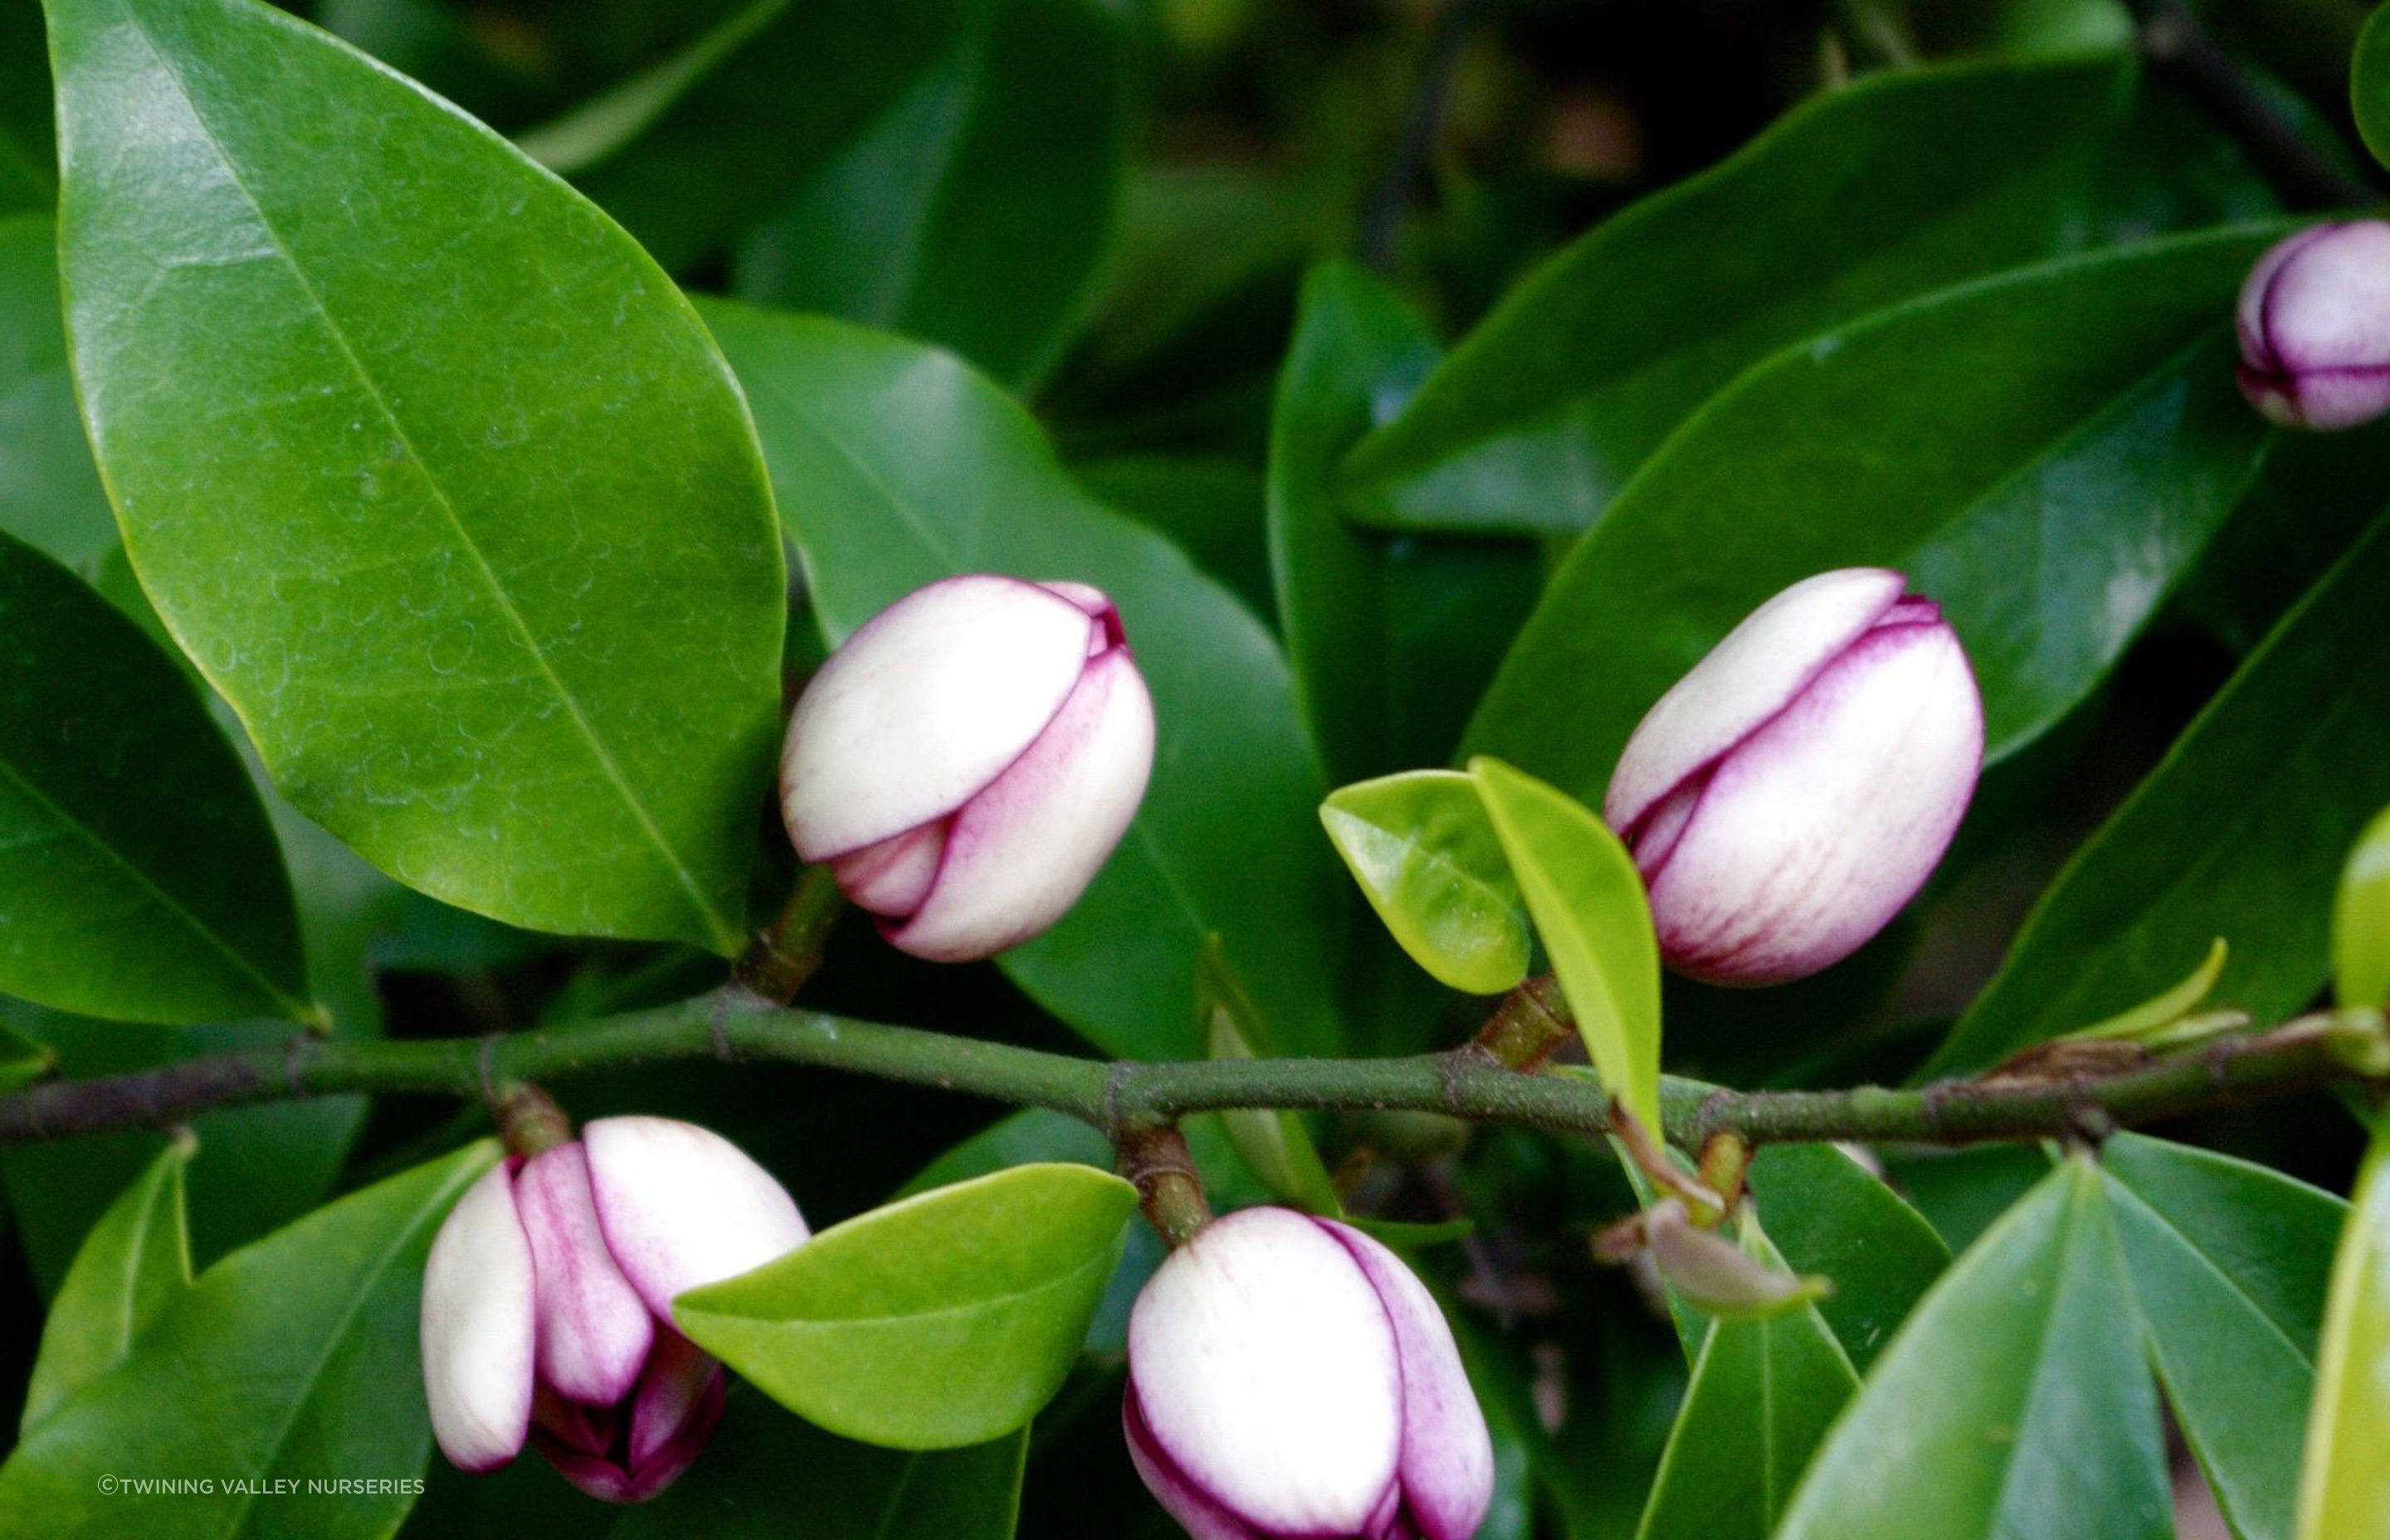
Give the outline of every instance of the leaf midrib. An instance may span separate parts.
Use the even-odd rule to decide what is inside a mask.
[[[114,866],[195,936],[224,957],[282,1010],[296,1020],[312,1015],[312,1007],[273,982],[226,938],[202,920],[95,830],[28,779],[6,755],[0,755],[0,776],[45,810],[60,825]]]
[[[137,4],[126,4],[123,14],[202,132],[233,186],[238,189],[360,386],[384,419],[483,582],[503,618],[539,669],[645,839],[652,845],[704,925],[718,941],[736,944],[739,928],[713,904],[633,788],[577,698],[566,685],[478,543],[467,528],[452,498],[302,264],[172,58],[152,35]]]
[[[2123,1179],[2113,1175],[2109,1178],[2118,1197],[2127,1200],[2178,1241],[2182,1250],[2191,1255],[2258,1320],[2293,1357],[2312,1374],[2317,1362],[2251,1294],[2187,1232],[2171,1221],[2165,1213]]]
[[[443,1200],[482,1175],[484,1163],[474,1161],[446,1181],[418,1207],[415,1215],[374,1260],[325,1339],[325,1344],[299,1382],[300,1393],[291,1397],[289,1412],[264,1449],[260,1470],[278,1469],[289,1437],[325,1369],[347,1336],[350,1328],[394,1259],[435,1216],[445,1216],[448,1206]],[[243,1534],[258,1494],[251,1489],[240,1495],[225,1534],[228,1537]]]
[[[1034,1302],[1078,1283],[1088,1272],[1110,1265],[1109,1246],[1105,1252],[1092,1256],[1072,1267],[1028,1287],[930,1309],[862,1315],[776,1315],[699,1307],[690,1312],[724,1322],[743,1322],[763,1327],[809,1331],[851,1327],[879,1327],[935,1322],[1010,1307],[1025,1302]]]

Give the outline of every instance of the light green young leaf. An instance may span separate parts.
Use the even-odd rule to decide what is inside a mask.
[[[0,533],[0,989],[66,1011],[148,1021],[188,1022],[251,1016],[315,1018],[289,881],[272,829],[249,777],[186,674],[135,624],[50,558]]]
[[[2332,946],[2335,996],[2343,1007],[2390,1006],[2390,808],[2385,808],[2368,824],[2352,847],[2341,873],[2332,913]]]
[[[133,564],[173,635],[242,719],[289,800],[398,879],[452,903],[534,929],[689,942],[727,954],[743,945],[746,882],[777,729],[786,580],[765,470],[740,393],[701,326],[662,272],[611,222],[480,124],[306,23],[254,0],[49,0],[64,168],[60,253],[77,380]]]
[[[1902,1328],[1802,1479],[1778,1540],[2163,1540],[2171,1534],[2171,1503],[2155,1391],[2138,1335],[2130,1329],[2133,1306],[2099,1171],[2088,1159],[2064,1161],[1959,1260]]]
[[[1779,349],[1947,286],[2105,245],[2273,212],[2271,196],[2229,141],[2124,56],[2047,63],[1981,63],[1876,72],[1814,96],[1728,160],[1605,220],[1524,280],[1428,379],[1410,406],[1359,444],[1345,468],[1346,492],[1362,517],[1394,527],[1575,532],[1591,523],[1671,430],[1739,373]]]
[[[2233,953],[2217,985],[2218,998],[2263,1021],[2300,1010],[2328,978],[2332,966],[2329,892],[2352,842],[2390,794],[2390,629],[2377,622],[2381,594],[2390,591],[2390,519],[2381,519],[2274,631],[2178,739],[2172,750],[2045,892],[1995,977],[1923,1072],[1934,1076],[1974,1071],[2147,997],[2175,980],[2183,958],[2222,933],[2234,937]]]
[[[1595,1065],[1608,1092],[1649,1131],[1659,1130],[1660,1000],[1658,947],[1644,888],[1630,855],[1594,814],[1561,792],[1496,760],[1480,756],[1468,766]]]
[[[415,1336],[422,1265],[438,1225],[456,1198],[498,1157],[495,1142],[484,1142],[347,1197],[217,1264],[160,1311],[129,1356],[34,1427],[0,1470],[0,1534],[59,1540],[243,1540],[296,1521],[320,1540],[379,1540],[394,1529],[415,1499],[405,1483],[422,1469],[430,1443]],[[392,1479],[393,1490],[314,1498],[302,1512],[229,1482],[359,1479]],[[142,1491],[103,1476],[213,1477],[214,1492]]]
[[[1754,609],[1795,581],[1841,566],[1894,567],[1941,606],[1966,648],[1984,698],[1989,758],[1997,761],[2032,741],[2091,694],[2199,556],[2252,481],[2271,433],[2233,385],[2230,304],[2248,266],[2282,225],[2219,230],[2022,269],[1878,312],[1772,355],[1737,379],[1667,441],[1562,563],[1478,709],[1466,746],[1507,759],[1588,802],[1598,801],[1632,730],[1653,703]]]
[[[191,1234],[183,1201],[183,1174],[199,1143],[186,1135],[166,1146],[93,1227],[42,1324],[42,1350],[35,1359],[17,1436],[24,1439],[93,1381],[122,1363],[161,1312],[191,1287]]]
[[[1330,1052],[1342,1035],[1330,988],[1344,915],[1333,861],[1314,830],[1324,782],[1294,705],[1286,662],[1260,621],[1159,535],[1094,502],[1062,471],[1039,427],[1015,402],[948,353],[841,324],[712,302],[702,308],[752,395],[787,522],[803,559],[815,617],[833,643],[911,589],[960,572],[996,571],[1034,581],[1066,577],[1094,584],[1113,598],[1155,703],[1159,735],[1152,779],[1136,821],[1088,892],[1051,931],[1002,956],[1001,966],[1043,1005],[1111,1054],[1178,1059],[1201,1052],[1190,1010],[1197,956],[1217,933],[1288,1053]]]
[[[1638,1540],[1768,1540],[1804,1468],[1843,1406],[1858,1389],[1858,1374],[1814,1303],[1804,1303],[1788,1314],[1749,1321],[1711,1321],[1638,1533]],[[1759,1263],[1781,1272],[1786,1264],[1753,1217],[1741,1219],[1743,1245]]]
[[[2224,938],[2216,938],[2201,964],[2178,982],[2147,1001],[2090,1026],[2062,1034],[2060,1041],[2114,1041],[2154,1044],[2209,995],[2229,957],[2229,948]]]
[[[679,1296],[674,1317],[687,1336],[788,1408],[839,1435],[894,1448],[934,1451],[983,1443],[1023,1427],[1058,1390],[1074,1360],[1118,1259],[1137,1204],[1135,1189],[1117,1176],[1070,1163],[1023,1166],[906,1199],[834,1226],[793,1251],[748,1274]]]
[[[2264,1168],[2199,1149],[2127,1134],[2106,1143],[2101,1164],[2141,1326],[2176,1418],[2238,1540],[2292,1540],[2303,1429],[2316,1383],[2314,1368],[2333,1242],[2349,1210],[2340,1200]]]
[[[1452,771],[1421,769],[1338,788],[1320,807],[1320,817],[1331,841],[1381,920],[1416,963],[1448,987],[1477,995],[1499,995],[1524,980],[1531,957],[1526,905],[1471,776]]]
[[[734,1387],[720,1430],[687,1473],[657,1498],[626,1510],[607,1533],[607,1540],[1012,1540],[1030,1433],[1027,1428],[984,1444],[938,1453],[889,1450],[839,1438],[783,1411],[745,1387]]]
[[[1275,1196],[1314,1213],[1342,1217],[1343,1208],[1329,1174],[1300,1115],[1288,1110],[1224,1110],[1219,1118],[1238,1154]],[[1197,1012],[1210,1059],[1251,1060],[1269,1051],[1271,1041],[1266,1023],[1215,942],[1204,953],[1198,967]]]
[[[2384,1513],[2390,1513],[2390,1128],[2378,1127],[2360,1171],[2332,1265],[2298,1487],[2296,1540],[2357,1540],[2378,1533]]]

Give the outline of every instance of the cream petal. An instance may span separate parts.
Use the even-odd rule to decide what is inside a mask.
[[[783,815],[799,855],[809,861],[826,860],[867,847],[948,815],[1002,773],[1042,732],[1077,684],[1099,626],[1079,605],[1035,584],[978,574],[935,583],[895,602],[853,634],[815,675],[793,711],[782,755]]]
[[[1395,1334],[1375,1288],[1341,1243],[1308,1217],[1282,1209],[1259,1207],[1214,1220],[1163,1263],[1133,1308],[1128,1337],[1131,1380],[1146,1427],[1171,1469],[1236,1521],[1268,1534],[1345,1535],[1365,1534],[1397,1483],[1402,1430],[1402,1385]]]
[[[669,1322],[672,1299],[680,1293],[749,1271],[804,1243],[810,1233],[795,1202],[773,1176],[732,1143],[696,1124],[650,1115],[594,1120],[583,1132],[597,1213],[610,1255],[649,1312]]]
[[[509,1162],[500,1162],[477,1181],[453,1208],[435,1238],[426,1262],[420,1303],[420,1341],[426,1393],[434,1437],[449,1461],[464,1470],[482,1471],[506,1465],[521,1450],[530,1422],[534,1389],[535,1317],[533,1260],[516,1206]]]

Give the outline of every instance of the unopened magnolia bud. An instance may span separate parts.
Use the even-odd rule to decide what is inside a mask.
[[[1210,1223],[1165,1260],[1136,1302],[1128,1332],[1129,1380],[1123,1418],[1133,1464],[1162,1505],[1198,1540],[1253,1540],[1279,1535],[1470,1540],[1492,1501],[1493,1466],[1489,1436],[1444,1316],[1425,1287],[1382,1245],[1349,1226],[1281,1208],[1253,1208]]]
[[[781,767],[783,812],[793,844],[803,860],[829,863],[847,898],[879,917],[883,935],[902,950],[936,961],[983,958],[1047,930],[1078,899],[1126,829],[1147,785],[1155,748],[1152,706],[1110,599],[1084,585],[977,575],[941,581],[898,600],[855,632],[826,662],[795,706]]]
[[[2239,299],[2237,325],[2242,357],[2238,378],[2244,394],[2268,418],[2286,426],[2318,430],[2343,429],[2369,421],[2390,410],[2390,222],[2371,220],[2318,225],[2292,236],[2266,251],[2247,276]]]
[[[589,1123],[583,1137],[493,1168],[458,1202],[437,1235],[426,1264],[419,1326],[426,1388],[434,1436],[450,1461],[465,1470],[490,1470],[511,1461],[528,1439],[576,1486],[609,1502],[639,1502],[667,1487],[697,1455],[720,1419],[726,1395],[721,1367],[675,1330],[669,1306],[675,1294],[750,1270],[803,1243],[809,1233],[794,1203],[776,1181],[736,1148],[706,1130],[663,1118],[623,1117]]]
[[[1922,885],[1952,840],[1980,775],[1985,730],[1980,696],[1957,636],[1931,600],[1907,594],[1902,574],[1874,568],[1821,573],[1784,590],[1748,617],[1651,709],[1629,740],[1609,787],[1603,814],[1628,846],[1645,880],[1664,959],[1679,972],[1718,983],[1758,984],[1799,979],[1841,959],[1879,932]]]

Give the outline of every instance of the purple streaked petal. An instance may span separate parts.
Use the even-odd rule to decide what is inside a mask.
[[[949,815],[996,777],[1036,739],[1076,686],[1097,629],[1078,604],[1035,584],[976,574],[935,583],[895,602],[856,631],[826,662],[801,697],[790,724],[782,762],[782,811],[799,855],[817,862],[865,848]]]
[[[1922,885],[1956,831],[1979,774],[1984,739],[1980,699],[1960,643],[1946,625],[1901,625],[1863,636],[1812,682],[1792,705],[1726,757],[1650,892],[1664,955],[1679,970],[1712,982],[1759,984],[1803,977],[1838,960],[1874,935]]]
[[[1365,1534],[1400,1475],[1402,1381],[1395,1336],[1375,1288],[1341,1242],[1306,1216],[1279,1208],[1255,1208],[1213,1221],[1164,1261],[1135,1303],[1127,1336],[1131,1382],[1150,1441],[1189,1486],[1252,1529],[1275,1536]]]
[[[1491,1438],[1447,1322],[1427,1287],[1386,1247],[1353,1226],[1324,1219],[1314,1221],[1343,1245],[1374,1287],[1395,1333],[1403,1386],[1403,1426],[1400,1477],[1404,1513],[1422,1540],[1471,1540],[1491,1504],[1495,1473]]]
[[[2266,310],[2274,281],[2287,263],[2301,250],[2328,235],[2336,227],[2329,224],[2316,225],[2293,235],[2268,249],[2253,267],[2241,289],[2236,308],[2236,329],[2243,356],[2252,368],[2266,372],[2279,371],[2280,366],[2266,333]]]
[[[671,1301],[679,1293],[750,1271],[804,1243],[810,1234],[795,1202],[775,1178],[728,1140],[697,1125],[663,1117],[630,1116],[594,1120],[582,1133],[598,1222],[613,1264],[656,1318],[671,1321]]]
[[[861,908],[882,917],[903,918],[918,909],[932,887],[944,853],[950,820],[942,818],[833,859],[829,866],[843,895]]]
[[[1090,661],[1076,690],[1034,745],[957,815],[947,836],[944,862],[927,898],[907,920],[882,930],[893,945],[931,960],[957,961],[988,956],[1047,929],[1074,903],[1110,855],[1136,814],[1151,769],[1155,726],[1150,697],[1128,650],[1116,648]]]
[[[1782,591],[1749,615],[1654,705],[1631,736],[1610,782],[1603,807],[1605,820],[1625,837],[1668,793],[1781,712],[1815,676],[1901,599],[1907,580],[1897,572],[1878,569],[1847,569],[1818,574]]]
[[[673,1444],[692,1442],[700,1446],[713,1429],[707,1416],[719,1419],[724,1376],[720,1364],[675,1330],[660,1329],[657,1342],[632,1399],[627,1455],[633,1470],[649,1466]]]
[[[654,1341],[654,1321],[646,1303],[621,1271],[607,1246],[593,1199],[588,1164],[583,1144],[572,1141],[544,1151],[528,1161],[516,1183],[516,1197],[534,1264],[537,1307],[537,1365],[540,1379],[562,1396],[592,1405],[610,1405],[629,1393]]]
[[[1124,1432],[1132,1463],[1151,1495],[1193,1540],[1267,1540],[1261,1532],[1240,1521],[1186,1476],[1155,1440],[1145,1420],[1134,1383],[1124,1392],[1123,1414]]]
[[[2268,419],[2283,426],[2317,430],[2331,430],[2357,426],[2390,411],[2390,366],[2316,370],[2294,376],[2259,374],[2243,366],[2237,374],[2245,397]]]
[[[513,1196],[511,1161],[502,1161],[475,1182],[444,1220],[427,1258],[420,1303],[420,1340],[426,1392],[433,1434],[446,1457],[460,1469],[478,1472],[504,1466],[520,1451],[527,1434],[533,1403],[535,1336],[533,1261]]]
[[[2258,304],[2262,348],[2246,360],[2266,372],[2299,377],[2322,370],[2390,366],[2390,223],[2370,220],[2324,226],[2301,241],[2273,268]]]

